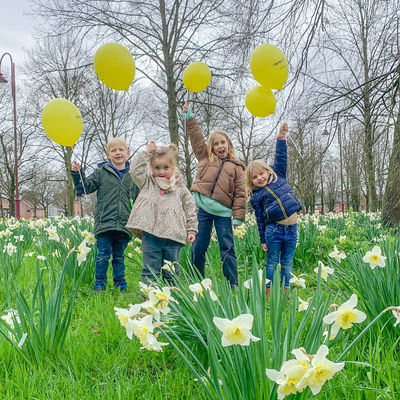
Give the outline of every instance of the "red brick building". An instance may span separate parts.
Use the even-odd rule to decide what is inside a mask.
[[[34,210],[32,204],[26,200],[20,199],[20,211],[21,217],[26,219],[35,218],[42,218],[45,216],[44,209],[39,206],[36,210],[36,215],[34,214]],[[0,218],[6,218],[10,217],[10,213],[9,200],[3,197],[0,197],[1,202],[0,205]]]

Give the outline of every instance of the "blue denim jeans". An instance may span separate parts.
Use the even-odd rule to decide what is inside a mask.
[[[161,269],[164,265],[164,261],[177,262],[179,261],[179,255],[182,244],[172,240],[158,237],[146,232],[143,232],[142,239],[143,265],[141,277],[144,283],[148,284],[155,280],[154,275],[159,276],[161,273],[162,278],[170,282],[174,282],[171,274],[166,271]],[[175,273],[179,274],[179,268],[178,264],[175,264]]]
[[[199,231],[192,248],[192,264],[194,264],[203,278],[205,274],[205,268],[206,252],[210,242],[213,223],[214,223],[219,244],[223,273],[230,283],[232,287],[238,285],[238,280],[236,256],[235,254],[231,218],[229,217],[222,217],[210,214],[199,207],[198,214],[198,227]]]
[[[129,241],[129,237],[126,233],[118,231],[109,231],[99,235],[97,238],[97,253],[95,271],[95,289],[105,289],[106,285],[108,265],[110,256],[112,255],[112,262],[114,286],[123,289],[127,286],[125,278],[124,252]]]
[[[265,234],[266,236],[267,254],[266,271],[266,278],[272,281],[278,263],[280,262],[281,266],[281,284],[284,283],[285,287],[290,287],[289,281],[291,276],[294,255],[297,241],[297,224],[287,225],[283,225],[275,223],[267,225]]]

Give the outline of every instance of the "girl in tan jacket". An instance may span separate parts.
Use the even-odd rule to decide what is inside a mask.
[[[192,249],[192,262],[204,278],[205,271],[205,255],[210,241],[213,223],[215,225],[220,251],[223,273],[230,283],[232,288],[238,285],[237,267],[232,230],[232,224],[239,225],[245,220],[245,204],[244,167],[243,163],[235,158],[233,145],[226,132],[219,130],[213,132],[206,143],[200,127],[186,102],[183,108],[183,117],[187,122],[187,127],[193,151],[199,163],[195,180],[191,188],[198,208],[198,216],[199,232]]]
[[[150,142],[147,149],[136,157],[130,171],[133,180],[139,188],[140,192],[134,204],[126,227],[137,235],[142,237],[143,264],[142,273],[142,281],[147,284],[154,280],[154,275],[159,276],[165,261],[172,262],[175,273],[179,273],[177,261],[178,262],[180,249],[187,241],[194,242],[197,231],[196,205],[190,192],[186,187],[177,170],[175,154],[177,150],[176,146],[172,144],[165,147],[157,147],[154,142]],[[170,282],[172,278],[168,271],[162,270],[162,277]]]

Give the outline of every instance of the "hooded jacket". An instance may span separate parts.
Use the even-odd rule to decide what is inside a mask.
[[[266,186],[261,188],[254,188],[250,202],[255,212],[261,243],[266,243],[265,234],[265,229],[268,224],[283,220],[296,212],[301,210],[302,206],[299,200],[294,193],[286,179],[287,167],[287,145],[285,140],[277,140],[275,158],[272,168],[277,175],[277,182],[272,182]]]

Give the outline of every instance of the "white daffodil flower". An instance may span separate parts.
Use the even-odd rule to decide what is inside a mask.
[[[134,250],[137,254],[141,255],[142,253],[142,249],[141,251],[140,247],[135,247]]]
[[[317,227],[320,232],[324,234],[327,230],[328,229],[326,225],[320,225]]]
[[[46,257],[43,255],[38,255],[36,258],[42,261],[46,261]]]
[[[86,261],[87,255],[91,250],[90,248],[86,246],[86,240],[83,240],[81,244],[78,247],[77,252],[77,256],[78,266],[80,266],[82,262]]]
[[[311,367],[310,359],[299,349],[295,349],[291,352],[297,358],[283,362],[280,372],[273,369],[266,369],[266,374],[268,378],[278,384],[278,388],[277,392],[278,396],[278,400],[280,400],[289,395],[298,392],[300,392],[304,389],[298,389],[297,385],[305,374]]]
[[[333,250],[330,254],[329,252],[329,257],[333,258],[336,261],[340,263],[342,259],[344,259],[346,258],[346,254],[342,251],[339,251],[335,244],[334,248],[334,252]]]
[[[300,312],[302,311],[306,311],[308,309],[309,305],[309,301],[305,301],[303,300],[299,297],[298,296],[299,303],[300,303],[298,307],[298,311]]]
[[[89,232],[86,238],[87,239],[85,239],[88,244],[92,245],[96,243],[96,239],[93,233]]]
[[[174,263],[170,261],[166,260],[164,260],[164,264],[161,268],[161,269],[166,271],[171,274],[175,274],[175,270]]]
[[[346,235],[342,235],[344,236],[340,236],[339,239],[339,243],[343,243],[346,239],[347,238]]]
[[[332,334],[332,331],[329,337],[329,341],[333,340],[336,336],[336,334]],[[328,335],[328,329],[325,329],[323,333],[323,335],[326,339]]]
[[[161,290],[157,288],[151,290],[149,294],[149,299],[152,306],[156,308],[163,314],[167,314],[170,310],[169,305],[170,301],[173,301],[177,303],[177,302],[171,295],[170,288],[168,287],[163,287],[163,289]]]
[[[129,309],[120,308],[114,307],[115,313],[119,320],[122,326],[124,327],[128,324],[129,320],[132,320],[134,316],[138,314],[139,313],[141,309],[141,305],[139,304],[134,304],[136,305],[129,304]]]
[[[147,285],[142,282],[138,282],[138,283],[140,287],[140,292],[144,294],[146,296],[148,296],[151,290],[155,288],[150,285]]]
[[[194,302],[198,302],[198,296],[204,297],[203,290],[208,291],[210,295],[211,300],[213,301],[217,301],[218,299],[217,295],[212,291],[212,282],[210,278],[205,278],[201,283],[197,283],[190,285],[189,286],[189,290],[191,290],[194,294],[193,300]]]
[[[150,300],[144,301],[146,302],[141,303],[141,308],[145,311],[153,316],[154,320],[158,322],[159,321],[161,316],[160,311],[151,304]]]
[[[261,287],[263,284],[263,279],[264,271],[263,269],[259,269],[258,272],[258,279]],[[248,289],[252,288],[253,282],[253,278],[250,278],[250,279],[244,282],[243,285],[246,289]],[[266,279],[265,282],[265,284],[267,284],[272,281],[268,280],[270,279]]]
[[[308,386],[309,386],[313,394],[313,395],[317,395],[320,391],[323,384],[328,380],[332,378],[335,373],[343,369],[345,364],[344,362],[339,363],[335,363],[325,358],[329,352],[329,348],[325,345],[321,345],[311,362],[311,368],[307,370],[304,375],[296,386],[297,389],[301,390]]]
[[[147,344],[140,348],[141,349],[145,349],[150,351],[161,352],[163,351],[162,346],[166,346],[170,343],[165,343],[157,341],[156,337],[150,333],[147,336]]]
[[[148,335],[153,332],[154,328],[152,321],[152,315],[148,315],[140,319],[129,320],[126,326],[125,325],[127,337],[132,340],[133,334],[138,338],[140,342],[143,346],[147,346],[148,342]]]
[[[235,344],[239,344],[243,346],[247,346],[250,344],[250,340],[259,342],[260,338],[253,336],[250,331],[252,328],[254,317],[250,314],[243,314],[231,320],[224,318],[214,317],[213,322],[218,329],[223,333],[222,340],[222,347],[230,346]]]
[[[1,315],[1,319],[5,321],[13,330],[14,328],[14,321],[16,321],[18,325],[19,323],[20,325],[20,318],[18,314],[18,311],[13,309],[11,309],[6,312],[8,313],[2,316]]]
[[[142,240],[141,239],[136,237],[134,240],[136,243],[141,244],[142,242]]]
[[[396,323],[395,321],[394,327],[395,327],[400,324],[400,306],[394,307],[397,308],[392,310],[393,315],[396,320]]]
[[[11,242],[7,244],[3,249],[3,253],[7,253],[10,257],[13,253],[17,252],[17,250],[16,246],[14,246]]]
[[[338,310],[327,315],[323,318],[323,322],[328,325],[333,323],[331,331],[332,334],[336,335],[341,328],[345,330],[351,328],[354,323],[359,323],[363,322],[366,318],[366,314],[356,309],[358,299],[356,294],[352,294],[349,300],[341,305]]]
[[[321,261],[318,261],[318,265],[322,266],[321,267],[321,278],[327,281],[328,275],[334,273],[334,269],[324,265]],[[314,269],[314,271],[317,275],[320,268],[318,267]]]
[[[388,257],[381,255],[381,250],[379,246],[375,246],[372,250],[373,251],[369,251],[364,255],[363,260],[365,263],[369,263],[370,266],[372,270],[377,266],[381,268],[384,268],[386,263],[386,258]]]
[[[293,274],[292,273],[292,278],[288,281],[292,284],[299,287],[306,288],[305,279],[303,278],[298,278]]]

